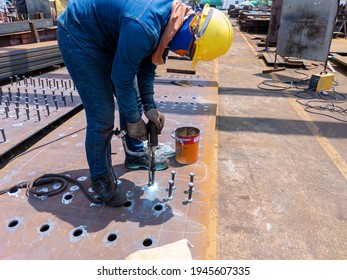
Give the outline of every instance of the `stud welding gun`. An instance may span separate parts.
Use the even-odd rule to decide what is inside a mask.
[[[143,152],[136,152],[130,151],[128,147],[127,146],[125,138],[126,134],[126,130],[121,130],[121,131],[117,128],[114,132],[115,135],[122,140],[122,142],[124,149],[129,155],[138,156],[149,156],[149,165],[148,186],[152,186],[154,184],[155,178],[156,165],[155,160],[155,152],[157,148],[158,144],[158,133],[155,126],[154,122],[150,121],[149,120],[146,126],[148,143],[147,141],[147,150]]]
[[[148,185],[150,186],[154,184],[155,178],[156,165],[155,160],[155,152],[157,148],[158,144],[158,134],[154,122],[149,120],[147,124],[147,132],[148,146],[150,159],[149,160],[149,170]]]

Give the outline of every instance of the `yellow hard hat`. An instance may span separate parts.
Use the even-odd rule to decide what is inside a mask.
[[[195,36],[195,51],[192,57],[192,68],[195,68],[199,60],[204,60],[202,61],[212,60],[220,56],[225,54],[229,49],[233,40],[233,30],[229,19],[222,12],[217,9],[211,7],[206,3],[202,12],[197,33]]]

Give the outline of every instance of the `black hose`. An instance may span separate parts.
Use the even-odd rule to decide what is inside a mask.
[[[79,187],[87,198],[92,202],[97,204],[104,203],[110,199],[110,198],[103,200],[97,199],[92,196],[85,190],[80,182],[68,176],[60,174],[51,173],[49,174],[45,174],[39,177],[32,181],[26,181],[6,189],[0,190],[0,196],[8,192],[13,193],[20,189],[26,188],[28,193],[34,194],[38,196],[52,196],[62,192],[67,188],[69,182]],[[114,131],[108,136],[105,150],[106,164],[107,170],[111,177],[111,194],[113,197],[117,184],[117,178],[112,167],[111,158],[111,141],[112,137],[115,132]],[[50,191],[44,192],[36,190],[37,188],[43,185],[51,184],[52,183],[59,183],[62,185],[60,187]]]

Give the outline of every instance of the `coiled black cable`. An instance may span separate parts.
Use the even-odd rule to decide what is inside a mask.
[[[108,137],[105,149],[106,167],[111,177],[111,197],[104,200],[98,199],[90,195],[84,188],[80,182],[68,176],[60,174],[51,173],[42,175],[34,180],[22,182],[16,185],[6,189],[0,190],[0,196],[8,192],[13,193],[20,189],[27,188],[27,193],[33,194],[37,196],[41,196],[43,195],[48,196],[52,196],[62,192],[67,188],[69,182],[73,184],[78,186],[87,198],[92,202],[98,204],[107,202],[113,195],[117,186],[117,178],[112,167],[111,156],[111,142],[112,136],[117,132],[113,131]],[[38,191],[37,188],[45,185],[52,184],[55,183],[60,183],[60,187],[54,189],[46,192]]]

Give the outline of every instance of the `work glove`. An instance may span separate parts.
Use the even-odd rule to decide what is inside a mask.
[[[164,126],[165,120],[165,116],[154,108],[152,108],[145,112],[146,117],[155,124],[158,134],[160,134]]]
[[[141,120],[135,123],[127,123],[127,132],[129,137],[135,138],[139,140],[146,140],[147,138],[147,131],[145,122],[141,119]]]

